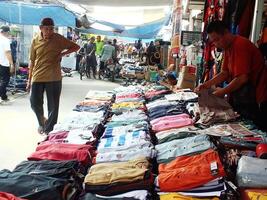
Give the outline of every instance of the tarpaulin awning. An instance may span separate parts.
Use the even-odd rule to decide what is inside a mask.
[[[143,39],[151,39],[155,38],[158,33],[164,25],[167,25],[170,19],[170,15],[167,15],[166,17],[159,20],[144,24],[131,29],[125,30],[121,32],[111,31],[105,31],[92,28],[86,29],[77,29],[80,31],[85,33],[89,33],[105,35],[112,36],[127,37]]]
[[[75,27],[75,20],[76,16],[72,12],[68,10],[63,7],[55,5],[51,5],[31,3],[16,2],[0,1],[0,20],[8,22],[8,23],[26,25],[39,25],[42,18],[49,17],[53,19],[55,23],[56,26],[64,26]]]

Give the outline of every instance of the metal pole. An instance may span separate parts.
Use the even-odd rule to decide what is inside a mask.
[[[251,35],[251,42],[256,43],[256,42],[258,39],[260,31],[261,26],[262,14],[263,10],[264,0],[255,0],[255,4],[254,11],[253,21]]]

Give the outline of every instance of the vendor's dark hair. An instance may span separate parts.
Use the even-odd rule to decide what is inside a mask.
[[[223,35],[227,29],[227,27],[224,22],[217,20],[215,21],[213,21],[208,24],[207,29],[206,29],[208,34],[214,32],[218,34],[219,34]]]
[[[176,80],[176,78],[174,74],[173,73],[169,73],[166,75],[167,79],[172,80]]]

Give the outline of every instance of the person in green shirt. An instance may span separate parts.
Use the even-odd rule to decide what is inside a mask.
[[[95,52],[97,56],[101,56],[103,49],[104,43],[101,39],[101,37],[99,34],[96,38],[96,43],[95,41],[96,45],[96,52]]]
[[[104,45],[104,41],[101,40],[101,36],[99,34],[96,38],[95,45],[96,43],[96,50],[95,52],[97,60],[97,71],[99,74],[100,59],[100,58],[102,54]]]

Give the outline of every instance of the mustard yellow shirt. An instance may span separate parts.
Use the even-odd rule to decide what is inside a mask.
[[[31,61],[33,65],[32,72],[32,82],[45,82],[58,81],[62,79],[61,74],[61,67],[60,65],[61,59],[60,55],[63,50],[68,49],[74,46],[76,44],[74,43],[63,36],[57,33],[54,33],[51,39],[45,40],[41,35],[41,34],[35,37],[32,42],[30,52],[30,61]]]

